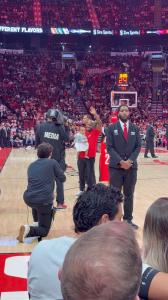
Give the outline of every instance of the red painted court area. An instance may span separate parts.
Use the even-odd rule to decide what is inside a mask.
[[[0,292],[7,292],[22,291],[26,291],[27,289],[27,280],[25,276],[27,272],[28,262],[29,253],[15,253],[13,254],[0,254],[0,279],[1,277],[0,284]],[[14,269],[14,268],[18,262],[18,265],[16,269]]]
[[[0,172],[1,172],[6,162],[6,161],[8,158],[10,154],[12,149],[10,148],[1,148],[0,151]]]
[[[0,299],[5,300],[11,299],[13,300],[24,299],[22,300],[28,299],[27,294],[27,277],[28,263],[30,255],[30,253],[16,253],[12,254],[0,254]]]

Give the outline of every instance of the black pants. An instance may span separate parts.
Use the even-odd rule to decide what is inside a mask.
[[[32,237],[36,236],[43,237],[47,236],[51,226],[52,216],[52,204],[47,205],[38,207],[32,207],[32,213],[34,222],[38,222],[38,226],[30,226],[30,230],[28,235],[26,236],[28,237]]]
[[[77,164],[78,166],[79,175],[79,179],[80,191],[84,191],[86,182],[88,185],[87,174],[87,160],[89,159],[83,158],[78,158]]]
[[[114,187],[118,188],[121,190],[123,187],[124,201],[124,215],[123,219],[131,221],[133,217],[132,215],[133,211],[133,200],[135,187],[137,180],[137,169],[132,168],[128,170],[121,169],[109,168],[110,181],[110,185]]]
[[[87,179],[88,189],[90,189],[96,184],[95,169],[95,158],[91,158],[87,159],[87,168],[86,175]]]
[[[150,151],[152,157],[156,156],[155,155],[154,148],[154,142],[146,142],[145,155],[146,156],[147,156],[149,151]]]
[[[10,137],[7,137],[6,147],[9,148],[10,148],[11,144],[10,143]]]
[[[62,182],[58,179],[56,179],[56,191],[57,195],[56,200],[58,204],[63,204],[64,202],[64,186],[63,182]]]
[[[58,204],[63,204],[64,202],[64,186],[63,182],[62,182],[58,179],[56,179],[56,191],[57,195],[56,200]],[[62,161],[58,161],[63,171],[65,171],[66,167],[65,162],[65,160],[60,160]]]
[[[6,138],[2,136],[0,136],[0,147],[2,148],[6,147]]]

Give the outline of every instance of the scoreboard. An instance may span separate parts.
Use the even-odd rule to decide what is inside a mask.
[[[119,73],[117,82],[117,86],[120,87],[127,87],[128,85],[128,73]]]

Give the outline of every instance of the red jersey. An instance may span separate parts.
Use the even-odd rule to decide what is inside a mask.
[[[109,163],[109,159],[110,157],[108,153],[107,154],[106,143],[103,141],[101,144],[100,152],[101,151],[100,157],[99,168],[100,174],[99,181],[104,182],[109,182],[109,169],[108,171]]]
[[[118,122],[118,120],[117,116],[113,115],[111,118],[111,124],[116,124],[114,123]]]
[[[96,155],[97,144],[99,135],[100,135],[100,130],[94,128],[90,131],[86,131],[86,133],[85,134],[88,140],[89,146],[88,153],[88,157],[90,158],[94,158]]]
[[[81,153],[80,151],[78,157],[81,158],[85,158],[86,155],[85,154],[86,152],[85,151],[81,151]]]

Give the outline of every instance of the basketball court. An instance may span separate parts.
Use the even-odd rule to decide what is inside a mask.
[[[24,203],[22,196],[27,184],[26,174],[28,165],[36,158],[36,150],[15,149],[17,150],[12,150],[0,175],[1,188],[0,203],[1,226],[0,227],[0,277],[2,278],[0,288],[2,300],[27,300],[26,285],[26,276],[29,254],[37,243],[37,240],[27,239],[24,244],[19,244],[16,239],[20,225],[32,222],[31,212]],[[143,159],[143,149],[139,159],[139,164],[138,181],[136,187],[134,206],[134,220],[140,227],[137,233],[138,240],[142,245],[142,231],[145,214],[150,204],[159,197],[164,196],[168,196],[168,151],[159,148],[156,152],[159,157],[156,159]],[[76,152],[72,149],[68,149],[66,161],[69,166],[67,172],[67,180],[65,184],[65,197],[68,207],[65,211],[57,211],[48,239],[64,235],[74,236],[72,217],[72,210],[75,200],[75,194],[78,190],[78,181],[76,161]],[[96,174],[98,180],[99,160],[99,154],[97,154],[96,167]]]

